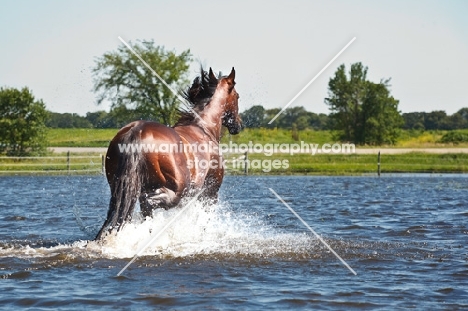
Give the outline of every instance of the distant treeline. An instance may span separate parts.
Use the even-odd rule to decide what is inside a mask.
[[[241,113],[245,127],[251,128],[266,127],[264,128],[272,127],[302,130],[307,128],[317,130],[328,130],[333,128],[330,119],[327,114],[318,114],[305,110],[303,106],[288,108],[270,125],[268,123],[280,110],[280,108],[266,109],[261,106],[254,106]],[[62,113],[48,112],[49,116],[46,125],[51,128],[119,128],[132,121],[143,118],[132,111],[128,110],[123,113],[122,111],[115,111],[108,112],[104,111],[88,112],[85,116],[69,113]],[[445,130],[468,129],[468,108],[463,108],[451,115],[447,115],[445,111],[419,112],[403,113],[402,116],[404,120],[403,129],[412,130]]]
[[[77,114],[73,113],[64,113],[48,112],[49,116],[46,122],[46,126],[50,128],[119,128],[128,122],[124,123],[120,120],[114,117],[113,114],[105,111],[97,111],[95,112],[88,112],[85,116],[81,116]]]

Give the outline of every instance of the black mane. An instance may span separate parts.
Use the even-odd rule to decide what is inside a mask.
[[[183,96],[187,101],[186,107],[178,108],[179,119],[174,126],[191,124],[195,118],[194,112],[201,112],[210,101],[213,95],[216,90],[218,80],[210,79],[209,73],[205,71],[201,67],[201,72],[199,76],[194,79],[192,84],[183,94]]]

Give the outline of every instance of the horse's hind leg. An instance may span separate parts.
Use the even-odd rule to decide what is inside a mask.
[[[181,198],[181,194],[178,195],[177,193],[170,189],[165,187],[162,187],[152,192],[147,192],[143,193],[140,197],[140,205],[142,213],[144,217],[152,215],[152,210],[156,208],[163,208],[167,209],[171,208],[175,206],[179,203]]]
[[[152,211],[156,208],[161,208],[168,209],[176,206],[189,188],[190,184],[190,172],[186,164],[185,154],[180,152],[172,152],[170,153],[150,153],[146,154],[146,160],[147,176],[143,185],[140,197],[140,205],[143,216],[152,216]],[[169,140],[168,144],[173,142]],[[179,141],[175,138],[175,142]]]

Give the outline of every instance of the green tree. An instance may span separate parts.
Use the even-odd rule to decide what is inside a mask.
[[[448,125],[449,121],[447,115],[445,111],[440,110],[438,111],[433,111],[429,113],[425,113],[424,120],[425,129],[428,130],[448,129]]]
[[[265,120],[265,109],[264,107],[260,105],[255,105],[241,113],[241,117],[243,122],[243,125],[248,128],[256,128],[260,127],[264,124]]]
[[[93,112],[89,112],[87,113],[85,118],[92,124],[94,128],[118,128],[119,126],[112,116],[112,114],[105,111],[104,110],[100,110],[100,111]]]
[[[367,80],[367,72],[368,68],[359,63],[351,64],[349,75],[347,75],[344,65],[339,66],[334,77],[329,80],[329,97],[325,99],[325,103],[328,105],[331,112],[329,116],[333,129],[338,131],[340,139],[353,142],[359,144],[374,144],[395,143],[398,136],[398,130],[403,125],[403,120],[398,109],[398,100],[394,99],[390,94],[389,87],[389,80],[385,80],[378,83],[374,83]]]
[[[425,129],[424,125],[425,113],[423,112],[412,112],[408,113],[403,113],[402,116],[404,120],[404,122],[403,129],[414,130],[423,130]]]
[[[102,57],[98,58],[93,71],[95,77],[94,84],[94,89],[98,94],[98,104],[106,100],[111,101],[111,109],[126,107],[126,109],[116,110],[122,112],[131,110],[143,118],[156,120],[167,125],[171,125],[175,123],[177,116],[177,109],[180,103],[176,96],[141,62],[135,54],[124,45],[120,45],[116,52],[105,53]],[[188,84],[187,76],[191,58],[190,49],[178,54],[172,51],[166,51],[162,46],[156,46],[152,40],[128,45],[168,84],[175,90],[180,91],[181,87]]]
[[[306,128],[309,120],[307,112],[303,106],[298,106],[292,107],[286,109],[278,119],[279,123],[277,127],[289,129],[292,129],[294,124],[296,125],[297,129],[302,130]],[[301,118],[301,120],[297,119]]]
[[[449,119],[450,129],[464,129],[468,127],[468,108],[463,108],[458,111],[449,117]]]
[[[273,108],[271,109],[267,109],[265,110],[265,114],[263,126],[267,128],[274,128],[279,127],[280,122],[283,117],[283,115],[281,115],[272,122],[272,124],[268,124],[281,110],[281,108]]]
[[[48,112],[49,116],[47,121],[46,126],[50,128],[91,128],[93,127],[92,123],[87,120],[86,118],[79,115],[75,113],[62,113]]]
[[[375,144],[379,145],[386,144],[395,144],[398,138],[400,129],[404,122],[403,118],[398,111],[398,101],[391,96],[388,87],[388,81],[377,84],[369,82],[367,83],[366,94],[362,106],[362,113],[363,117],[361,130],[359,132],[359,141],[366,144]]]
[[[45,133],[46,129],[45,123],[48,116],[45,106],[42,100],[36,100],[30,90],[25,87],[20,90],[13,88],[2,88],[0,90],[0,152],[13,156],[37,155],[45,153],[46,147]]]
[[[327,115],[323,113],[317,114],[310,112],[308,112],[309,118],[309,127],[315,130],[325,130],[329,129],[329,120],[328,115]]]

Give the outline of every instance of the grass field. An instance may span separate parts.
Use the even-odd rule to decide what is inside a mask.
[[[291,131],[284,129],[245,129],[238,135],[229,135],[226,131],[221,141],[225,143],[232,141],[239,144],[251,142],[264,144],[269,143],[293,143],[299,141],[320,144],[336,142],[331,131],[320,131],[308,130],[298,131],[296,139],[294,139]],[[47,139],[50,147],[107,147],[110,140],[117,134],[118,129],[49,129],[47,133]],[[402,131],[400,140],[395,145],[382,147],[403,148],[435,148],[440,147],[449,148],[455,146],[451,144],[443,144],[438,142],[446,131]],[[456,145],[456,147],[468,147],[468,143]],[[373,146],[364,146],[368,148]]]
[[[250,166],[248,170],[249,174],[299,174],[322,175],[350,175],[377,174],[377,156],[368,154],[334,155],[323,155],[297,154],[292,156],[285,154],[277,154],[270,157],[260,154],[249,154]],[[385,155],[381,156],[381,173],[468,173],[468,154],[436,154],[416,153],[397,154]],[[263,171],[270,165],[271,160],[279,160],[282,164],[285,159],[289,165],[286,169],[282,167],[277,169],[272,168],[267,172]],[[233,171],[239,174],[243,174],[243,165],[239,163]],[[228,154],[227,159],[231,160]]]
[[[50,147],[107,147],[110,140],[117,134],[118,129],[48,129],[47,136],[47,140]],[[237,143],[247,143],[251,141],[255,143],[291,143],[295,141],[292,137],[291,131],[282,129],[245,129],[238,135],[230,135],[228,133],[222,137],[222,142],[227,142],[230,140]],[[318,131],[307,130],[298,132],[299,140],[312,142],[321,144],[333,141],[331,132],[327,131]]]
[[[118,130],[116,129],[48,129],[47,134],[47,139],[49,147],[107,147],[111,139],[114,137]]]
[[[287,154],[276,154],[269,156],[262,154],[249,154],[250,165],[248,174],[304,174],[327,175],[348,175],[375,174],[377,170],[377,156],[368,154],[318,154],[313,156],[309,154],[296,154],[292,156]],[[468,154],[432,154],[415,152],[403,154],[385,154],[385,146],[380,146],[378,150],[382,150],[381,165],[381,173],[468,173]],[[71,158],[67,159],[66,154],[51,154],[47,157],[17,159],[0,157],[0,173],[20,173],[24,172],[59,173],[100,173],[102,165],[100,155],[96,153],[84,154],[72,154]],[[298,132],[295,140],[292,135],[291,131],[280,129],[246,129],[238,135],[232,136],[228,134],[223,137],[222,142],[227,143],[231,141],[238,144],[251,142],[263,144],[284,143],[296,143],[300,141],[319,144],[334,143],[333,136],[330,131],[317,131],[307,130]],[[110,141],[117,132],[117,129],[49,129],[48,134],[49,147],[107,147]],[[466,144],[452,145],[437,143],[445,132],[441,131],[427,132],[403,131],[401,140],[395,145],[386,147],[397,148],[435,148],[468,147]],[[244,170],[244,164],[238,161],[233,169],[232,158],[239,158],[239,154],[228,155],[224,157],[230,161],[227,166],[230,174],[242,174]],[[276,160],[285,165],[276,168],[267,166]]]

